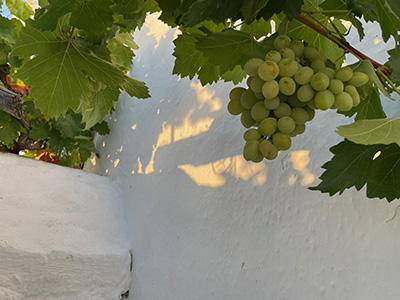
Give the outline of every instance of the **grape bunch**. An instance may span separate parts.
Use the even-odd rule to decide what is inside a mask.
[[[249,76],[247,80],[247,89],[242,87],[236,87],[231,90],[229,96],[230,100],[227,109],[233,115],[240,115],[241,124],[247,129],[244,134],[245,144],[243,151],[244,158],[249,161],[260,162],[265,158],[271,160],[276,158],[280,150],[288,150],[291,145],[291,138],[305,131],[305,123],[313,119],[315,114],[315,109],[325,110],[332,109],[347,111],[360,104],[360,98],[357,88],[369,82],[369,77],[363,72],[354,72],[350,67],[343,67],[336,70],[330,67],[326,66],[327,58],[325,54],[314,46],[306,46],[302,41],[292,40],[287,35],[278,35],[273,42],[275,50],[268,51],[264,60],[257,57],[249,59],[244,66],[244,70]]]

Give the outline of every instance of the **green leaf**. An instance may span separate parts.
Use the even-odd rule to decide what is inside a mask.
[[[267,5],[268,1],[269,0],[249,0],[243,2],[243,6],[241,10],[244,20],[248,23],[253,20],[261,9]]]
[[[135,50],[139,49],[138,45],[134,42],[132,33],[128,32],[117,32],[115,36],[115,39],[125,45]]]
[[[390,119],[379,119],[359,120],[352,124],[348,125],[339,126],[336,132],[340,135],[355,143],[360,144],[368,145],[375,144],[389,144],[396,143],[400,144],[400,118],[394,118]]]
[[[218,81],[220,76],[219,75],[219,68],[211,64],[206,64],[199,70],[198,75],[198,77],[202,85],[204,86],[207,84],[211,84]]]
[[[73,4],[74,4],[75,0],[49,0],[49,4],[46,8],[41,10],[39,15],[35,16],[33,24],[36,28],[43,30],[55,30],[58,22],[61,17],[70,12]]]
[[[354,187],[359,191],[366,183],[367,187],[367,196],[370,198],[378,197],[379,198],[386,198],[389,202],[396,198],[400,198],[400,189],[398,189],[400,182],[400,147],[396,144],[392,144],[388,146],[382,145],[361,145],[345,140],[329,150],[335,155],[331,160],[322,166],[326,171],[319,177],[322,181],[318,186],[309,188],[312,190],[318,190],[324,193],[329,193],[331,196],[337,193],[341,194],[346,189]]]
[[[350,111],[346,112],[339,112],[347,116],[351,116],[357,113],[355,119],[356,121],[364,119],[374,119],[385,118],[386,116],[383,109],[380,99],[379,93],[375,87],[367,94],[366,98],[362,99],[359,105],[355,107],[353,107]]]
[[[111,59],[113,63],[117,65],[122,67],[124,70],[128,71],[131,67],[134,54],[132,50],[128,47],[124,45],[119,41],[115,38],[113,38],[107,42],[107,46],[111,53]]]
[[[150,97],[150,95],[147,87],[144,82],[138,80],[128,76],[125,76],[125,81],[122,86],[125,91],[132,97],[135,97],[140,99],[144,99]]]
[[[88,159],[90,158],[92,152],[94,153],[98,152],[97,151],[93,143],[93,141],[91,138],[83,136],[79,137],[76,137],[76,141],[78,142],[78,149],[81,162],[83,163]]]
[[[26,27],[22,30],[12,54],[23,58],[35,56],[24,64],[17,74],[25,83],[31,86],[30,95],[34,99],[36,107],[47,117],[57,117],[66,112],[68,108],[77,109],[82,99],[86,101],[90,95],[90,84],[83,71],[96,81],[111,85],[121,86],[127,81],[126,77],[121,69],[113,65],[109,62],[97,56],[87,48],[87,44],[78,40],[73,40],[69,41],[50,32],[41,32],[33,28]]]
[[[273,49],[273,44],[272,39],[266,39],[261,43],[256,41],[249,33],[237,31],[232,29],[221,32],[212,32],[205,36],[199,37],[196,45],[196,49],[202,52],[208,59],[210,63],[220,67],[220,72],[224,73],[235,68],[236,65],[240,65],[243,67],[247,60],[253,57],[257,57],[264,58],[267,52]]]
[[[81,130],[82,130],[82,115],[77,113],[70,112],[65,115],[66,116],[61,116],[54,122],[53,127],[59,131],[64,138],[74,138],[74,137],[79,135]]]
[[[91,129],[98,133],[98,134],[103,135],[108,135],[110,133],[110,129],[107,122],[103,120],[103,121],[94,125]]]
[[[8,147],[11,147],[18,138],[21,132],[26,132],[26,130],[22,125],[19,120],[13,117],[7,113],[3,111],[0,111],[0,142],[4,144]]]
[[[107,114],[109,114],[114,102],[118,100],[119,92],[117,88],[111,87],[107,87],[97,92],[93,92],[90,103],[82,102],[78,109],[82,114],[82,120],[85,124],[85,130],[89,129],[98,123],[102,121]]]
[[[37,140],[43,140],[48,138],[50,133],[50,127],[48,122],[44,120],[34,119],[30,119],[30,122],[32,126],[32,128],[29,133],[29,136],[34,139]]]
[[[398,30],[400,26],[400,19],[393,14],[388,8],[386,5],[386,0],[374,0],[375,8],[378,19],[382,32],[382,36],[385,42],[387,42],[390,37],[391,36],[393,36],[396,40],[398,37]]]
[[[11,43],[14,43],[13,32],[15,27],[16,27],[12,21],[12,20],[6,18],[2,16],[0,16],[0,38],[1,38]]]
[[[398,45],[396,48],[389,51],[388,52],[389,56],[390,55],[388,62],[388,63],[391,68],[392,72],[390,76],[393,81],[399,84],[400,84],[400,48]]]
[[[246,24],[242,26],[240,30],[246,32],[252,33],[256,38],[260,38],[261,37],[266,36],[272,32],[271,27],[271,22],[269,19],[268,21],[264,20],[265,19],[261,17],[260,19],[256,20],[255,20],[250,24]]]
[[[12,14],[20,19],[25,21],[26,20],[30,18],[34,13],[33,9],[31,8],[29,4],[21,0],[6,0],[6,4],[11,14]]]
[[[234,69],[230,71],[227,71],[221,75],[221,78],[226,82],[231,81],[235,84],[236,84],[240,83],[243,79],[247,77],[247,75],[245,71],[243,70],[241,66],[237,65],[236,65]]]
[[[141,11],[146,2],[146,0],[115,0],[116,5],[113,8],[115,14],[120,14],[124,16],[127,19],[135,18],[137,13]]]
[[[397,18],[400,18],[400,2],[397,0],[386,0],[386,5],[389,9],[389,11],[395,15],[396,15]]]
[[[10,53],[12,49],[11,45],[7,43],[3,40],[0,43],[0,64],[4,64],[8,63],[9,59],[9,53]]]
[[[258,17],[262,17],[266,20],[270,19],[274,14],[278,14],[282,12],[283,11],[290,21],[291,20],[297,17],[297,15],[301,12],[301,8],[304,2],[304,0],[269,0],[267,4],[259,13]]]
[[[340,67],[344,59],[344,50],[340,48],[334,43],[325,37],[321,35],[312,29],[296,20],[294,20],[288,23],[287,31],[287,35],[295,39],[302,40],[306,41],[309,45],[313,45],[321,50],[326,54],[327,58],[336,63],[336,67]],[[331,30],[335,30],[332,26],[328,21],[328,17],[318,13],[313,15],[320,22],[326,27]],[[342,33],[346,33],[346,28],[342,24],[340,20],[334,19],[333,23],[334,23],[337,29]],[[281,24],[279,31],[285,30],[285,25]]]

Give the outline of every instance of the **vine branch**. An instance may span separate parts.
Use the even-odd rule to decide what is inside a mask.
[[[341,48],[351,53],[361,60],[369,60],[376,69],[380,68],[382,73],[386,75],[391,75],[392,70],[385,66],[377,62],[363,53],[353,47],[343,38],[339,38],[317,24],[316,24],[299,13],[296,19],[300,22],[314,30],[320,34],[324,36],[336,44]]]

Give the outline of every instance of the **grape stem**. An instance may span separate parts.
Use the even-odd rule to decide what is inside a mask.
[[[377,62],[363,53],[353,47],[343,38],[339,38],[320,26],[316,24],[302,15],[298,14],[296,19],[300,22],[314,30],[327,38],[338,45],[341,48],[351,53],[361,60],[369,60],[376,69],[380,68],[381,72],[386,75],[391,75],[392,70],[385,66]]]

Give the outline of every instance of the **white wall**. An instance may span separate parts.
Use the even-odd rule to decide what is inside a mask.
[[[98,140],[101,158],[93,161],[89,169],[112,178],[124,194],[134,258],[134,272],[129,300],[217,300],[268,299],[325,300],[348,299],[354,300],[399,299],[400,289],[397,280],[400,274],[400,262],[398,255],[400,248],[400,219],[396,214],[399,201],[388,202],[366,199],[364,190],[357,192],[353,189],[332,198],[318,192],[309,191],[307,187],[318,183],[322,164],[331,158],[328,148],[342,140],[334,131],[337,125],[352,121],[333,112],[319,112],[304,134],[295,138],[290,151],[282,152],[275,161],[256,164],[246,162],[241,158],[243,129],[237,117],[230,116],[226,111],[227,97],[232,85],[224,83],[203,87],[195,80],[181,79],[172,75],[173,61],[173,38],[177,31],[165,28],[151,16],[143,29],[134,36],[139,46],[133,66],[132,75],[147,82],[153,98],[146,100],[138,100],[123,96],[110,120],[111,134]],[[371,26],[362,49],[378,60],[385,61],[384,44],[380,42],[373,46],[377,29]]]

